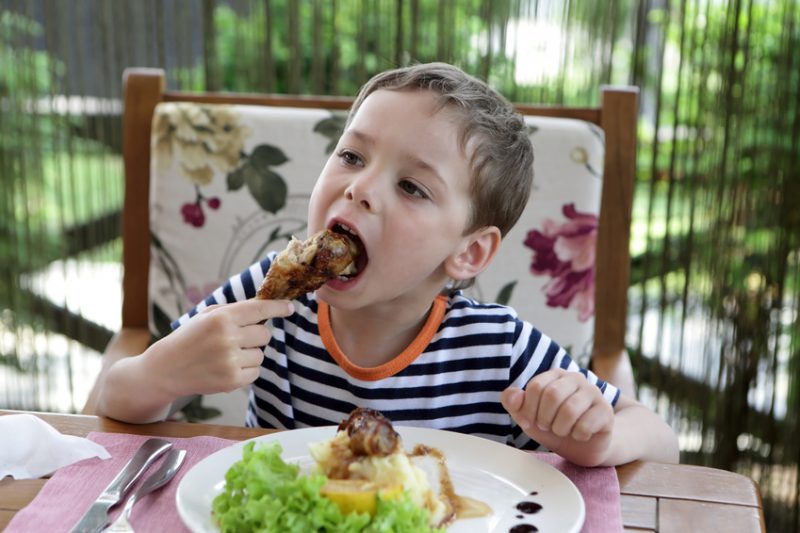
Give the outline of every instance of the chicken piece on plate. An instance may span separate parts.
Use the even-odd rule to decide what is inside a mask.
[[[353,454],[357,456],[387,456],[400,450],[400,436],[394,429],[390,420],[379,412],[368,408],[357,408],[350,413],[348,418],[342,421],[338,427],[338,431],[346,431],[350,438],[349,446]]]
[[[294,299],[305,293],[314,291],[330,280],[342,276],[350,276],[357,272],[356,262],[359,252],[359,247],[354,240],[344,233],[330,230],[323,230],[302,241],[293,237],[285,249],[277,255],[256,295],[257,299]]]
[[[443,454],[439,450],[418,444],[410,455],[405,451],[401,438],[389,419],[375,409],[357,408],[338,427],[334,438],[309,445],[310,452],[320,472],[335,482],[324,487],[328,498],[331,492],[337,493],[334,499],[352,501],[354,496],[342,488],[353,487],[367,487],[373,494],[383,491],[390,493],[406,493],[415,505],[429,511],[429,522],[432,527],[444,527],[456,518],[458,497],[455,495]]]

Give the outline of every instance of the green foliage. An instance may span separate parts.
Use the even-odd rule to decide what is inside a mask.
[[[331,117],[320,121],[314,127],[313,131],[322,135],[330,141],[326,146],[326,154],[332,153],[335,148],[342,133],[346,122],[346,114],[340,113],[333,113]]]
[[[13,65],[18,68],[6,68],[0,69],[0,97],[7,97],[12,96],[19,97],[42,94],[49,90],[51,83],[51,75],[60,76],[64,73],[63,63],[53,60],[46,52],[34,50],[31,44],[35,38],[42,34],[42,27],[37,23],[19,14],[9,11],[1,11],[0,16],[0,65]]]
[[[288,187],[282,177],[271,168],[275,166],[281,165],[289,160],[281,149],[275,146],[263,144],[255,147],[250,155],[245,157],[241,165],[227,175],[227,190],[236,190],[246,185],[249,192],[262,209],[274,214],[285,206],[288,193]]]
[[[497,296],[494,301],[501,305],[508,305],[510,301],[513,290],[518,281],[515,280],[508,283],[501,288]]]
[[[0,305],[19,298],[16,287],[18,283],[17,276],[23,265],[34,263],[36,258],[46,254],[53,240],[36,238],[43,231],[37,224],[19,225],[20,214],[37,213],[41,210],[42,176],[38,158],[34,154],[30,161],[25,156],[40,149],[48,128],[48,124],[29,120],[25,113],[26,106],[30,106],[49,86],[50,74],[59,70],[57,63],[52,62],[47,54],[33,49],[30,42],[42,32],[41,26],[18,14],[2,11],[0,15],[0,70],[0,99],[3,109],[0,113],[0,187],[3,191],[4,200],[0,205],[0,292]]]
[[[397,51],[395,31],[399,20],[387,18],[387,10],[367,0],[336,2],[336,11],[324,3],[315,14],[313,2],[271,2],[269,17],[264,3],[257,3],[241,14],[223,3],[214,8],[212,56],[205,58],[208,68],[203,64],[174,72],[174,76],[185,90],[205,90],[212,88],[240,92],[267,91],[276,93],[353,95],[368,77],[380,71],[412,62],[448,60],[479,76],[488,57],[483,41],[487,19],[493,23],[495,35],[500,34],[511,13],[509,2],[494,3],[488,13],[485,1],[471,0],[449,3],[423,1],[418,3],[416,18],[408,6],[402,12],[402,50]],[[514,86],[509,77],[515,61],[506,54],[494,50],[491,56],[492,73],[505,72],[504,76],[496,76],[491,80],[499,90],[511,94]],[[322,68],[317,87],[313,81],[316,64]],[[268,46],[265,28],[268,24],[271,32],[271,40]]]

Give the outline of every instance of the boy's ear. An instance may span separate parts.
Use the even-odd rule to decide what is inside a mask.
[[[462,242],[457,251],[447,258],[445,262],[445,271],[449,278],[457,281],[473,278],[485,270],[498,250],[502,239],[500,230],[495,225],[479,229],[464,237]]]

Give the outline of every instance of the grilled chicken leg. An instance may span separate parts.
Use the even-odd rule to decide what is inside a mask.
[[[359,250],[355,242],[345,234],[328,230],[323,230],[302,241],[293,237],[285,249],[277,255],[256,295],[257,299],[294,299],[305,293],[314,291],[330,280],[338,277],[351,275],[357,273],[356,260]]]

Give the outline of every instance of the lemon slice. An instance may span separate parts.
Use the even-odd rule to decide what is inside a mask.
[[[320,490],[320,494],[336,504],[342,514],[357,513],[364,513],[374,516],[377,505],[377,500],[379,496],[383,499],[396,499],[403,493],[402,485],[395,485],[380,488],[370,481],[345,479],[347,480],[328,480]]]
[[[403,492],[403,484],[397,484],[387,487],[381,488],[378,492],[378,496],[383,500],[397,500],[402,496]]]

